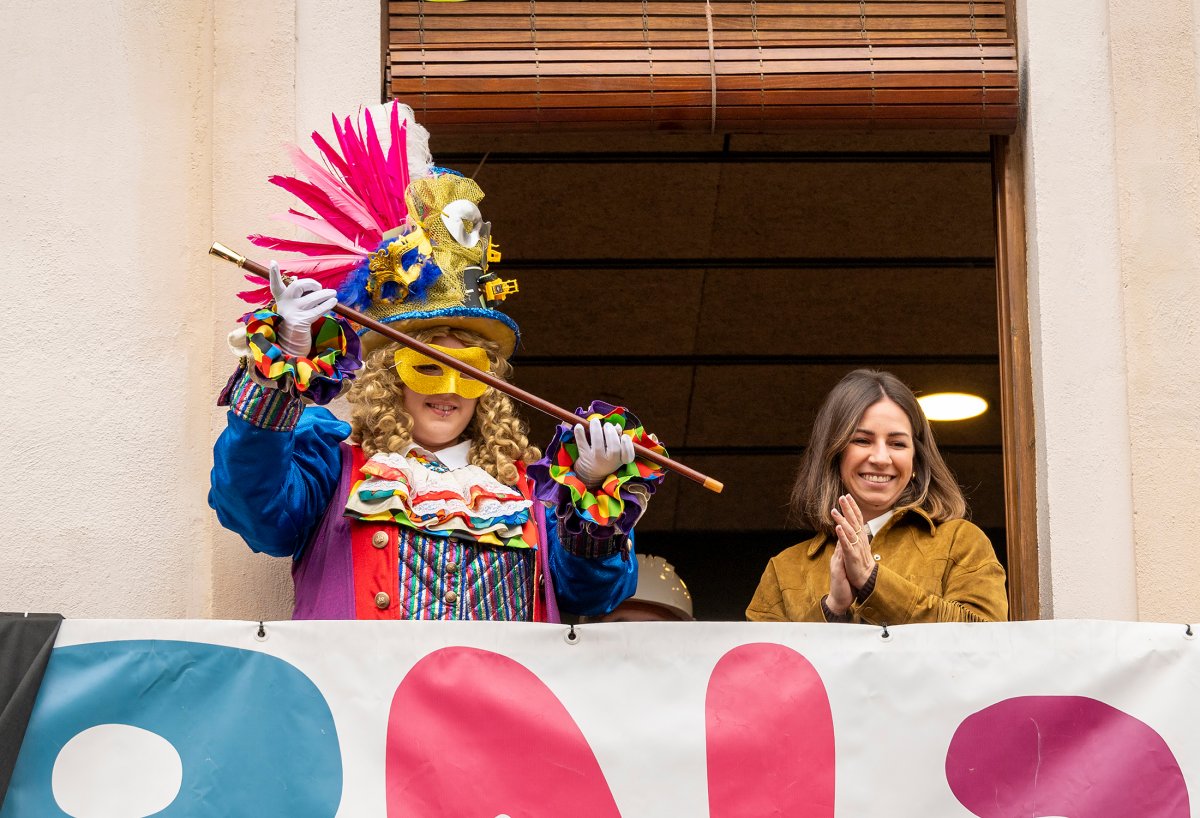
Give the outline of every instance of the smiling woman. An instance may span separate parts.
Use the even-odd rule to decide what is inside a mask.
[[[746,614],[751,621],[806,621],[861,622],[886,625],[941,621],[995,621],[1007,619],[1006,577],[984,532],[965,519],[967,503],[937,448],[931,428],[912,391],[891,373],[856,369],[835,386],[820,409],[792,491],[791,508],[795,522],[818,533],[812,539],[789,548],[770,561]]]

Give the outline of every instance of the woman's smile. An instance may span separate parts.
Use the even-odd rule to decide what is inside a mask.
[[[859,477],[869,483],[885,484],[895,479],[896,475],[891,475],[868,473],[860,473]]]

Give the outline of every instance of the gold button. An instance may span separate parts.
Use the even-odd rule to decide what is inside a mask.
[[[457,572],[458,568],[457,564],[453,561],[446,562],[445,568],[446,572],[452,574]]]
[[[377,607],[382,610],[388,608],[390,604],[390,596],[385,592],[378,592],[375,597],[375,603]]]
[[[371,542],[374,547],[380,549],[384,548],[388,545],[389,537],[386,531],[378,531],[373,536]]]
[[[445,600],[447,603],[452,605],[456,603],[458,599],[458,594],[453,590],[449,590],[445,595]]]

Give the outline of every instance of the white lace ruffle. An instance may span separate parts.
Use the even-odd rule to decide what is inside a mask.
[[[413,526],[430,531],[465,531],[477,535],[493,532],[518,532],[520,526],[506,522],[518,515],[527,516],[532,503],[513,488],[502,484],[481,468],[471,464],[446,471],[436,471],[425,466],[419,459],[394,453],[380,453],[373,456],[364,467],[364,472],[372,471],[372,464],[384,467],[373,470],[389,473],[387,478],[368,473],[351,493],[345,509],[354,516],[364,517],[386,513],[407,518]],[[367,491],[386,495],[364,500],[361,495]]]

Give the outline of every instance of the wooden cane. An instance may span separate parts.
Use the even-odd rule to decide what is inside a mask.
[[[360,312],[339,303],[333,308],[333,312],[481,382],[572,427],[583,420],[577,415],[518,387],[442,352],[390,326],[375,320]],[[724,487],[722,483],[670,458],[634,443],[636,455],[677,473],[700,484],[713,492],[720,493]],[[209,253],[267,279],[270,274],[269,268],[242,255],[219,243],[215,243],[209,248]]]

